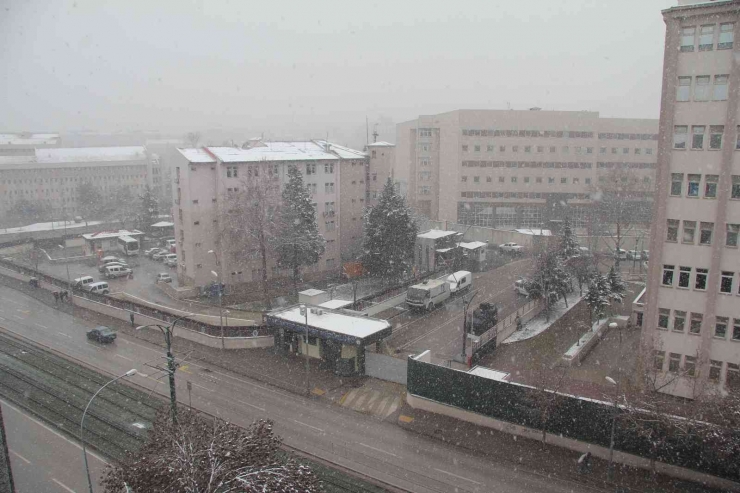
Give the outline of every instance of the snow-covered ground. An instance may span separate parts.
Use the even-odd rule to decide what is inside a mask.
[[[568,307],[566,308],[564,300],[560,299],[552,308],[549,323],[546,319],[544,310],[538,315],[524,324],[524,328],[520,331],[516,331],[502,343],[505,344],[526,340],[536,336],[549,328],[555,322],[577,304],[583,297],[575,293],[568,296]]]

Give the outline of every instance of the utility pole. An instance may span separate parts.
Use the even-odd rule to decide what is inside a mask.
[[[310,396],[310,382],[309,378],[310,372],[309,353],[308,348],[309,343],[308,342],[309,333],[308,320],[308,313],[309,309],[306,305],[300,304],[300,312],[305,318],[305,340],[304,351],[305,355],[306,375],[306,394]]]
[[[478,293],[476,292],[472,294],[469,300],[466,301],[463,296],[463,325],[462,330],[463,336],[462,351],[461,355],[463,363],[467,365],[466,351],[467,329],[467,311],[473,299]]]

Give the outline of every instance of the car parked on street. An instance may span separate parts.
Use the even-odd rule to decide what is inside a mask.
[[[99,282],[91,283],[84,287],[85,290],[96,294],[109,294],[110,292],[108,283],[103,281],[104,282]]]
[[[640,251],[634,250],[629,250],[626,255],[627,260],[642,260],[642,256]]]
[[[503,252],[512,253],[522,253],[524,249],[523,246],[513,242],[510,242],[499,245],[499,250]]]
[[[155,282],[159,283],[160,282],[171,283],[173,280],[169,273],[158,273],[157,277]]]
[[[177,254],[169,254],[164,258],[164,263],[168,266],[172,267],[176,267],[177,265]]]
[[[154,247],[144,251],[145,256],[149,257],[150,258],[155,254],[162,251],[162,249],[158,247]]]
[[[88,285],[95,282],[92,276],[84,276],[79,278],[74,279],[73,286],[75,288],[83,288]]]
[[[514,282],[514,289],[516,293],[525,296],[529,296],[529,293],[526,287],[528,281],[525,279],[520,279]]]
[[[100,263],[104,264],[113,263],[125,263],[124,260],[114,256],[107,256],[100,259]]]
[[[94,328],[89,330],[88,330],[86,334],[88,339],[100,343],[113,343],[117,336],[117,333],[110,328],[106,326],[98,326]]]
[[[122,266],[113,264],[109,264],[105,270],[105,277],[109,279],[117,278],[122,277],[131,277],[133,273],[132,269]]]
[[[614,258],[621,260],[627,260],[627,251],[620,248],[621,249],[616,249],[614,252]]]
[[[130,268],[129,265],[124,262],[111,262],[106,264],[102,264],[98,266],[98,271],[102,274],[106,272],[107,267],[112,266],[116,266],[126,268]]]
[[[163,249],[158,252],[153,254],[151,258],[156,261],[164,261],[166,256],[170,254],[169,252]]]

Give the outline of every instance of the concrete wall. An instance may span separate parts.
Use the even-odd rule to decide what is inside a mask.
[[[514,435],[535,440],[541,440],[542,434],[541,430],[529,428],[464,410],[407,393],[407,402],[411,407],[451,417]],[[655,466],[656,472],[682,479],[703,483],[727,491],[740,491],[740,484],[703,473],[662,463],[656,461]],[[588,452],[597,457],[608,460],[609,456],[608,448],[568,438],[555,434],[547,434],[546,443],[583,453]],[[652,466],[649,459],[615,450],[613,458],[616,462],[639,468],[651,470]]]
[[[368,376],[397,383],[404,385],[407,383],[407,360],[376,353],[369,351],[365,351],[365,372]]]

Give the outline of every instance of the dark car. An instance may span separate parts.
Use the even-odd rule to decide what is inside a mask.
[[[105,326],[99,326],[87,331],[87,339],[95,341],[101,343],[110,343],[115,340],[117,335],[115,331]]]

